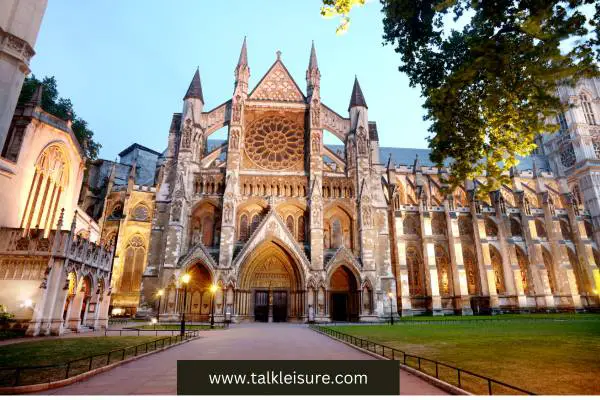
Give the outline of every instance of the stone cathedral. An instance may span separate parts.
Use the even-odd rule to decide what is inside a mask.
[[[561,94],[561,98],[575,106],[560,118],[561,132],[540,139],[537,153],[525,158],[510,174],[511,182],[482,201],[474,198],[474,190],[486,177],[467,182],[447,196],[441,178],[451,172],[430,163],[427,150],[380,147],[376,122],[369,120],[367,102],[358,81],[354,80],[347,112],[339,113],[329,108],[320,96],[320,74],[314,45],[310,53],[304,92],[285,68],[279,51],[273,64],[254,88],[248,88],[250,71],[245,40],[234,72],[235,82],[232,97],[212,110],[205,110],[200,74],[197,70],[184,98],[182,112],[173,114],[166,151],[160,153],[136,144],[123,151],[119,163],[99,161],[82,202],[89,215],[98,214],[104,240],[118,243],[112,279],[112,307],[130,314],[160,314],[161,319],[177,320],[185,309],[187,319],[203,321],[213,312],[218,320],[243,321],[374,321],[395,314],[472,314],[513,311],[580,310],[597,308],[600,283],[598,240],[600,185],[595,181],[600,153],[595,146],[600,99],[597,80],[587,80]],[[325,130],[339,139],[344,145],[329,145],[322,142]],[[211,140],[211,135],[225,127],[229,138],[224,141]],[[179,278],[187,272],[192,278],[186,287]],[[208,290],[212,283],[219,287],[214,295]],[[108,182],[98,194],[98,182]]]

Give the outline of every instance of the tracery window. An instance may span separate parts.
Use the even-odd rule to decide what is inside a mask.
[[[581,94],[580,99],[585,118],[586,122],[587,123],[591,125],[596,125],[596,120],[592,104],[587,95],[585,94]]]
[[[121,203],[117,203],[113,208],[111,211],[110,218],[121,218],[123,215],[123,207]]]
[[[251,228],[250,230],[250,234],[254,233],[258,226],[260,221],[260,218],[258,214],[255,214],[252,218]]]
[[[572,236],[568,221],[565,219],[561,218],[560,221],[560,226],[561,232],[563,239],[568,240],[573,240]]]
[[[479,292],[478,288],[479,286],[479,275],[476,258],[471,250],[463,247],[463,260],[467,277],[468,293],[471,295],[477,295]]]
[[[595,155],[596,158],[600,158],[600,140],[599,138],[595,138],[592,142]]]
[[[520,273],[523,290],[525,294],[531,294],[532,290],[530,283],[529,274],[529,262],[527,257],[521,249],[517,247],[516,249],[517,261],[520,269]]]
[[[505,290],[504,278],[503,271],[502,258],[499,252],[492,246],[490,246],[490,252],[491,262],[495,278],[495,283],[496,289],[498,294],[504,294]]]
[[[446,251],[439,245],[435,245],[435,252],[436,264],[438,272],[438,280],[440,295],[445,296],[451,295],[452,291],[452,279],[449,262]]]
[[[147,221],[149,217],[149,210],[146,206],[142,205],[139,205],[134,208],[133,215],[133,219],[137,220],[138,221]]]
[[[246,143],[245,150],[249,158],[257,165],[262,168],[270,170],[283,170],[295,167],[302,163],[304,152],[303,146],[304,132],[303,127],[298,123],[286,117],[277,115],[271,115],[259,119],[251,123],[246,134]]]
[[[568,132],[568,125],[566,119],[565,114],[561,112],[561,113],[558,114],[557,118],[560,128],[560,133],[563,134],[567,132]]]
[[[33,227],[38,227],[45,230],[49,230],[54,226],[59,208],[62,193],[67,188],[69,181],[68,164],[68,160],[62,148],[58,145],[50,145],[43,150],[36,161],[34,174],[27,199],[24,212],[22,217],[21,226],[27,230]]]
[[[572,166],[575,164],[576,160],[574,149],[571,143],[566,143],[568,144],[564,145],[560,153],[560,160],[562,165],[567,168]]]
[[[422,275],[421,271],[422,269],[422,260],[418,252],[414,246],[408,246],[406,250],[406,260],[408,269],[409,285],[409,289],[410,295],[414,296],[419,295],[424,295],[424,291]]]
[[[143,238],[139,235],[135,235],[128,242],[125,252],[125,257],[123,263],[122,274],[119,287],[119,291],[124,293],[139,291],[145,262],[145,250]]]
[[[339,219],[335,218],[332,222],[332,228],[331,247],[335,249],[340,248],[343,243],[343,238],[342,225]]]
[[[511,236],[522,236],[522,229],[521,224],[517,219],[513,218],[510,219],[511,232]]]
[[[535,227],[537,232],[537,236],[540,238],[546,238],[547,236],[547,234],[543,221],[539,219],[536,219],[535,222]]]

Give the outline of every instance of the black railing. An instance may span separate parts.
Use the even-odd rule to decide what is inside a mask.
[[[534,395],[535,393],[529,391],[479,374],[438,361],[408,353],[404,351],[362,338],[346,334],[342,332],[322,326],[312,325],[312,329],[389,359],[398,361],[402,364],[455,386],[466,391],[477,394],[485,394],[492,395],[499,394],[503,395],[516,394]]]
[[[179,335],[179,330],[177,334],[150,341],[136,345],[112,350],[106,353],[96,354],[52,365],[13,367],[4,367],[0,368],[0,387],[12,387],[52,382],[65,379],[109,365],[130,358],[166,347],[198,336],[199,331],[187,331],[184,336]]]

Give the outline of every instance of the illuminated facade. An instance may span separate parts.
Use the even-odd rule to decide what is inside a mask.
[[[598,306],[598,265],[600,258],[594,236],[595,229],[585,204],[570,195],[570,178],[550,170],[547,156],[535,155],[523,160],[511,174],[511,183],[481,202],[473,198],[474,187],[486,178],[463,183],[452,195],[443,196],[440,177],[449,173],[430,164],[427,150],[379,147],[376,123],[368,120],[368,107],[357,80],[354,85],[346,118],[320,102],[320,73],[313,47],[306,76],[307,88],[304,94],[287,71],[278,53],[276,61],[252,91],[248,87],[249,69],[245,42],[236,68],[233,97],[207,112],[198,71],[186,94],[182,113],[174,114],[156,195],[147,263],[142,282],[140,310],[156,312],[158,289],[166,289],[160,310],[161,318],[178,318],[185,304],[187,318],[203,320],[210,316],[212,297],[208,290],[210,283],[218,284],[214,312],[217,318],[238,321],[284,321],[375,320],[389,316],[390,308],[405,315],[428,312],[436,314],[565,309],[575,310]],[[228,139],[213,149],[206,148],[211,134],[224,127],[228,128]],[[331,133],[344,144],[336,146],[323,144],[323,131]],[[185,301],[179,277],[185,272],[192,274]]]
[[[110,301],[109,281],[112,252],[108,246],[98,245],[100,227],[78,207],[78,197],[84,174],[85,161],[83,153],[71,129],[71,122],[61,120],[41,110],[42,91],[40,86],[29,103],[16,108],[1,155],[0,187],[0,302],[26,328],[29,335],[48,334],[60,334],[67,330],[78,331],[106,326]]]

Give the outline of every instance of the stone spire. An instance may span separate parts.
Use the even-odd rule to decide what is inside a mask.
[[[318,91],[320,87],[320,71],[319,71],[314,41],[312,43],[309,64],[306,74],[307,86],[307,93],[308,97],[313,97],[313,93],[316,91],[318,96]]]
[[[186,100],[191,98],[195,99],[199,99],[203,104],[204,102],[203,95],[200,77],[199,68],[197,68],[186,94],[183,100]]]
[[[355,77],[355,79],[351,97],[350,100],[349,106],[349,110],[354,107],[363,107],[368,108],[363,94],[358,81],[357,77]]]
[[[241,50],[237,66],[236,66],[234,74],[235,76],[235,87],[234,91],[235,95],[245,98],[247,96],[248,88],[248,84],[250,73],[250,69],[248,63],[247,49],[246,36],[244,39]]]

